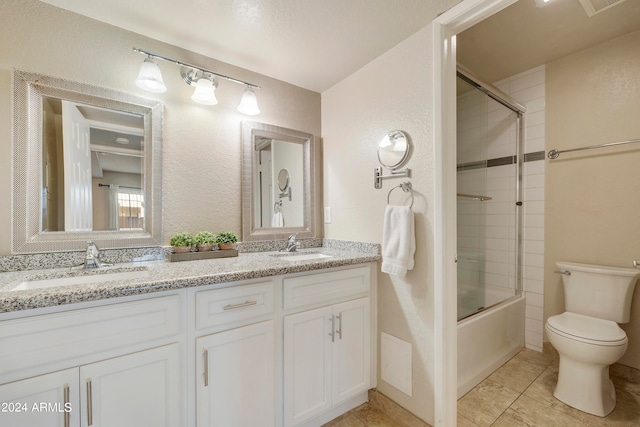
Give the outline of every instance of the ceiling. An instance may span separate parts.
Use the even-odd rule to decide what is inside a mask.
[[[317,92],[322,92],[334,85],[430,23],[435,15],[433,10],[439,7],[444,11],[447,3],[455,4],[457,0],[179,0],[41,0],[46,3],[173,45],[243,68]]]
[[[134,0],[41,0],[46,3],[243,68],[317,92],[323,92],[430,23],[434,17],[434,8],[441,12],[459,0]],[[458,58],[463,65],[485,81],[494,82],[640,28],[640,0],[627,0],[589,18],[578,0],[551,0],[542,8],[535,7],[538,0],[521,0],[515,4],[466,31],[458,36]]]
[[[606,41],[640,29],[640,0],[620,1],[615,5],[591,17],[587,15],[579,0],[551,0],[543,7],[537,8],[535,0],[521,0],[457,36],[457,58],[459,63],[478,77],[488,83],[492,83]]]

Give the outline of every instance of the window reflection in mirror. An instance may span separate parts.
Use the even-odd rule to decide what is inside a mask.
[[[143,154],[144,119],[142,115],[120,111],[44,96],[42,115],[43,166],[42,177],[42,232],[64,231],[139,230],[144,228]]]

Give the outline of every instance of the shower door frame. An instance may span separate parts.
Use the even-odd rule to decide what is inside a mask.
[[[516,119],[515,123],[516,129],[516,148],[515,161],[516,169],[515,173],[516,179],[515,197],[516,201],[515,227],[515,259],[513,260],[515,268],[514,272],[515,276],[515,295],[497,303],[482,308],[482,309],[458,319],[460,321],[498,305],[502,304],[522,295],[523,290],[522,275],[522,243],[523,239],[522,230],[523,203],[522,184],[522,171],[524,159],[523,143],[524,141],[524,114],[527,108],[511,97],[492,85],[484,82],[476,76],[466,70],[456,67],[456,78],[460,78],[464,81],[516,114]]]

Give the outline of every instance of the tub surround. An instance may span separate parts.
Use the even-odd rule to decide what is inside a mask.
[[[63,277],[70,275],[101,274],[98,270],[72,270],[68,267],[0,273],[0,312],[8,312],[143,294],[205,285],[220,284],[221,289],[230,283],[250,279],[373,262],[380,259],[377,245],[351,242],[328,242],[327,246],[301,250],[300,254],[320,252],[331,257],[325,258],[291,262],[284,259],[277,251],[240,253],[238,257],[170,263],[162,260],[145,260],[137,262],[125,262],[109,268],[111,272],[141,269],[148,269],[148,277],[90,284],[62,286],[38,289],[15,291],[9,291],[23,281],[49,279]]]

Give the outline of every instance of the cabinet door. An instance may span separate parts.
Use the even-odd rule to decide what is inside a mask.
[[[79,417],[78,368],[66,370],[5,384],[0,386],[0,426],[26,427],[70,427],[79,425]]]
[[[80,367],[80,390],[81,396],[82,426],[119,427],[137,427],[141,426],[168,427],[181,426],[180,412],[182,405],[180,381],[180,352],[178,343],[111,359]]]
[[[334,305],[333,312],[336,324],[335,341],[333,347],[332,379],[333,395],[333,404],[335,405],[369,389],[370,383],[370,309],[369,297]]]
[[[213,427],[230,426],[275,426],[275,405],[274,320],[259,323],[210,335],[196,340],[197,370],[197,427],[209,426]]]
[[[285,426],[295,425],[331,407],[331,358],[333,329],[332,325],[333,319],[331,306],[317,309],[286,316],[284,320],[284,398]]]

